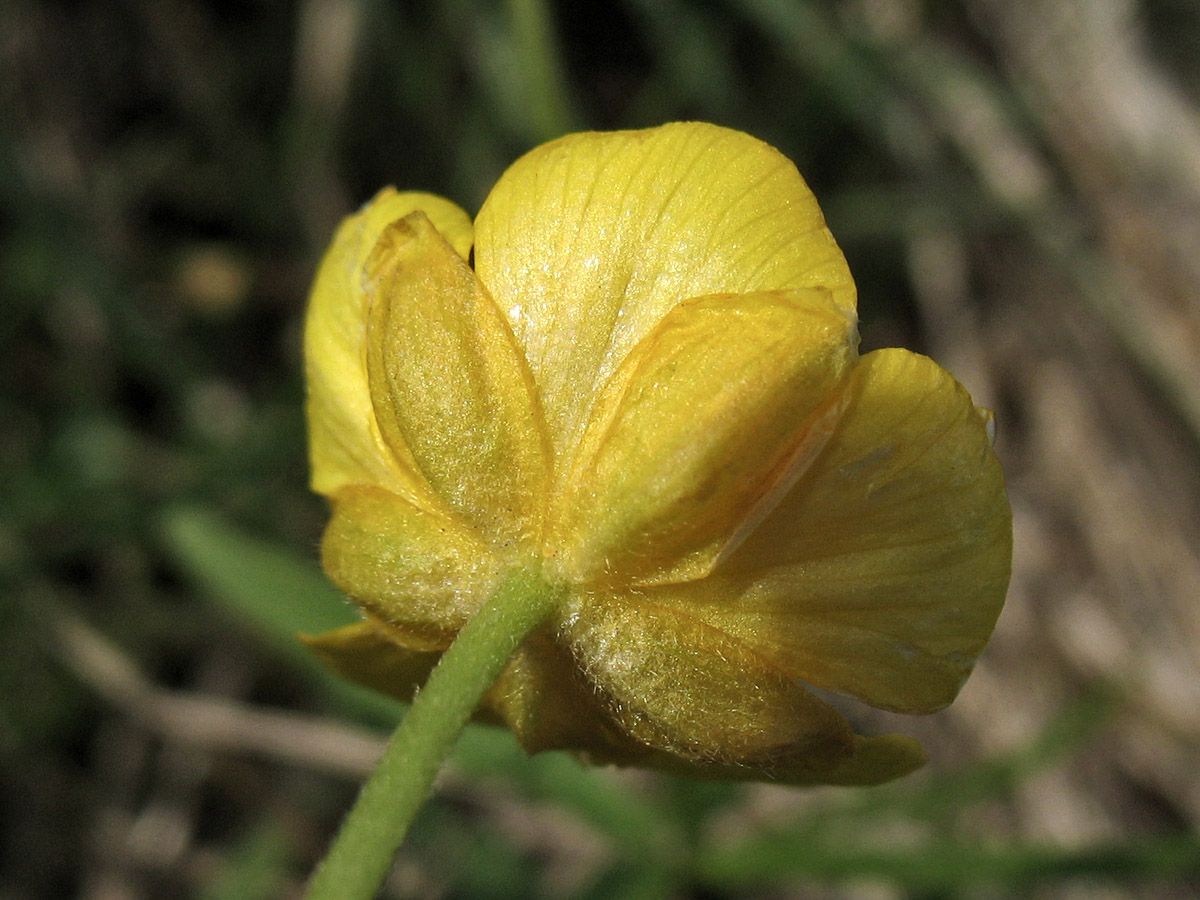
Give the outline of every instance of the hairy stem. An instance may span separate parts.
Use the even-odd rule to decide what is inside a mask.
[[[319,865],[309,885],[307,900],[370,900],[379,889],[415,815],[430,792],[434,778],[473,711],[524,638],[548,617],[563,595],[533,570],[519,569],[510,574],[465,626],[441,659],[390,740],[378,766],[363,787],[324,860]]]

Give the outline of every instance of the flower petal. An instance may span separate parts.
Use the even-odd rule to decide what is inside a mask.
[[[418,640],[416,647],[404,646],[402,630],[390,629],[377,621],[367,620],[316,635],[301,635],[300,639],[320,660],[344,678],[405,702],[410,702],[429,675],[441,656],[441,650],[426,649]]]
[[[644,131],[574,134],[537,148],[519,160],[501,177],[476,219],[476,269],[511,322],[540,388],[554,447],[571,447],[584,425],[593,395],[627,354],[679,301],[709,294],[820,287],[830,290],[838,307],[853,311],[856,295],[847,265],[826,227],[814,197],[790,161],[768,145],[742,133],[701,123],[677,123]]]
[[[366,266],[370,304],[366,357],[370,394],[381,434],[401,462],[410,458],[439,496],[496,546],[519,546],[534,538],[540,526],[548,475],[548,453],[534,386],[506,321],[466,262],[448,245],[426,217],[417,212],[385,228]]]
[[[512,730],[525,750],[530,753],[557,749],[606,752],[623,745],[627,740],[609,720],[599,702],[595,691],[584,679],[571,657],[545,629],[528,637],[511,659],[490,690],[483,704],[487,714]]]
[[[737,637],[789,673],[819,687],[848,693],[875,706],[911,713],[930,712],[953,700],[991,633],[1004,600],[1011,565],[1011,519],[1000,468],[991,448],[986,420],[951,376],[929,359],[903,350],[882,350],[864,356],[855,372],[850,402],[831,441],[801,481],[752,535],[703,583],[649,591],[651,601],[681,609]]]
[[[800,767],[815,773],[836,767],[853,753],[853,736],[846,719],[780,670],[772,667],[740,641],[679,612],[645,604],[632,597],[616,599],[587,595],[573,598],[564,610],[562,633],[586,679],[595,686],[613,721],[636,743],[698,763],[749,766],[767,772],[776,767]]]
[[[856,359],[857,337],[852,316],[837,307],[827,291],[809,290],[703,297],[677,306],[636,346],[603,389],[553,507],[556,512],[545,539],[565,580],[580,584],[600,579],[645,583],[701,578],[765,517],[822,449],[839,414],[847,374]]]
[[[472,222],[461,209],[440,197],[419,193],[400,193],[387,188],[356,214],[343,222],[321,264],[308,307],[304,339],[308,392],[307,405],[313,490],[329,496],[346,483],[376,483],[415,497],[428,492],[422,484],[413,485],[414,473],[404,470],[381,443],[371,409],[363,350],[366,322],[366,298],[362,284],[363,266],[384,227],[420,208],[464,258],[472,245]]]
[[[374,486],[356,485],[341,489],[334,497],[333,514],[322,539],[322,563],[332,582],[358,604],[386,623],[402,627],[426,640],[432,648],[443,649],[499,582],[502,563],[478,535],[456,516],[430,512],[400,496]]]

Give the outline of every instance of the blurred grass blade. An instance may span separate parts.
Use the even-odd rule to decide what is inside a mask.
[[[287,831],[282,824],[272,822],[259,825],[235,847],[220,873],[203,886],[198,896],[202,900],[267,900],[279,896],[295,855],[295,848]]]
[[[534,140],[540,142],[555,138],[575,129],[575,121],[570,107],[566,80],[548,4],[542,0],[507,0],[507,10],[514,45],[523,78]]]
[[[1100,734],[1104,726],[1112,721],[1121,708],[1124,697],[1115,685],[1097,684],[1089,692],[1051,719],[1027,745],[992,759],[988,759],[962,772],[945,774],[919,786],[908,795],[898,797],[895,805],[898,812],[927,819],[954,813],[968,805],[1000,797],[1013,790],[1040,771],[1075,754]]]
[[[956,822],[972,806],[1005,796],[1038,772],[1077,753],[1120,708],[1121,694],[1111,687],[1101,686],[1061,713],[1029,745],[961,772],[931,778],[922,783],[893,785],[852,794],[842,804],[807,810],[803,818],[778,828],[764,829],[737,843],[711,847],[700,855],[702,879],[718,887],[742,886],[802,877],[836,880],[860,875],[885,878],[915,889],[947,889],[961,884],[987,882],[1010,884],[1067,876],[1107,876],[1144,877],[1188,871],[1188,849],[1197,850],[1195,836],[1171,837],[1156,841],[1066,849],[1036,845],[1020,845],[998,848],[976,846],[961,837]],[[891,827],[911,828],[914,823],[925,823],[924,839],[897,852],[887,846]],[[1200,867],[1199,854],[1190,859],[1191,868]],[[879,835],[876,842],[864,841],[863,834]]]
[[[320,663],[297,639],[297,633],[320,633],[358,620],[355,610],[325,577],[317,564],[297,556],[292,550],[240,530],[209,509],[200,506],[182,505],[169,508],[159,518],[166,550],[201,592],[253,628],[278,654],[317,681],[328,699],[345,713],[367,723],[393,725],[403,705],[390,698],[341,680]]]
[[[1107,881],[1126,881],[1192,874],[1200,870],[1200,835],[1184,834],[1126,843],[1106,843],[1080,849],[1069,849],[1040,845],[1018,845],[993,848],[951,841],[920,849],[885,850],[825,847],[798,856],[793,847],[762,847],[756,860],[744,859],[737,868],[706,866],[705,873],[710,884],[730,887],[800,877],[837,881],[849,878],[878,878],[915,891],[954,891],[969,885],[992,884],[1013,888],[1042,881],[1075,878],[1103,878]]]
[[[1077,752],[1095,738],[1120,709],[1122,696],[1114,687],[1099,685],[1082,698],[1059,713],[1028,744],[960,771],[943,773],[857,793],[836,809],[808,817],[806,834],[828,836],[841,826],[852,834],[860,830],[860,823],[900,819],[952,825],[956,815],[968,806],[1004,797],[1030,777]]]
[[[529,756],[522,751],[510,733],[481,725],[464,732],[453,757],[456,768],[466,776],[482,778],[500,771],[530,797],[552,799],[611,840],[621,851],[623,860],[636,861],[644,869],[661,870],[666,862],[680,857],[680,829],[667,808],[646,797],[637,795],[604,771],[591,768],[565,752],[550,752]]]
[[[833,15],[823,5],[803,0],[732,0],[730,7],[759,32],[801,76],[816,80],[828,97],[862,133],[886,146],[906,164],[925,168],[921,143],[898,142],[889,138],[897,134],[925,135],[927,130],[919,110],[904,93],[895,86],[884,61],[867,47],[850,40]]]
[[[316,563],[300,558],[287,549],[237,529],[206,508],[194,506],[171,507],[162,517],[163,533],[169,551],[191,579],[226,606],[256,624],[264,634],[278,642],[295,643],[295,633],[319,633],[357,620],[352,607],[325,577]]]

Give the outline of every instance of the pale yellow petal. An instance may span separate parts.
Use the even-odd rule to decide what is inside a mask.
[[[555,448],[570,446],[583,428],[593,396],[631,350],[679,301],[708,294],[818,287],[830,290],[837,305],[849,311],[855,306],[854,286],[844,259],[828,231],[813,196],[790,161],[769,146],[743,133],[699,123],[677,123],[643,131],[575,134],[542,146],[517,161],[493,188],[476,221],[475,267],[508,317],[539,384]]]
[[[530,550],[541,524],[549,471],[549,454],[533,383],[505,319],[467,264],[444,240],[424,215],[418,212],[385,228],[367,264],[371,302],[367,342],[367,368],[370,393],[380,432],[399,460],[410,459],[439,496],[496,547]]]
[[[836,306],[827,291],[811,290],[702,297],[677,306],[634,349],[604,387],[554,504],[546,543],[564,580],[577,583],[601,580],[626,584],[691,580],[703,576],[766,516],[822,449],[841,410],[846,377],[856,359],[857,336],[852,316]]]
[[[1011,518],[1000,468],[991,447],[986,422],[962,387],[932,360],[901,350],[885,350],[863,356],[855,373],[850,403],[826,449],[795,488],[749,538],[705,582],[650,591],[652,602],[678,607],[739,638],[789,673],[820,687],[848,693],[874,705],[905,712],[929,712],[952,701],[990,635],[1003,603],[1011,565]]]
[[[363,267],[384,227],[418,209],[423,210],[465,259],[472,245],[472,224],[465,213],[449,201],[425,193],[400,193],[387,188],[356,214],[343,222],[321,264],[312,290],[305,327],[305,350],[312,489],[328,496],[345,484],[375,483],[417,499],[427,491],[382,445],[373,416],[367,382],[364,351],[367,306],[363,283]]]
[[[610,717],[629,738],[647,747],[700,763],[727,764],[768,770],[774,766],[804,766],[816,772],[836,766],[853,753],[853,734],[844,718],[782,671],[771,666],[740,641],[679,612],[646,604],[633,597],[614,599],[593,595],[573,598],[564,611],[561,632],[586,678],[595,688]]]
[[[348,596],[383,621],[402,627],[430,642],[428,646],[444,648],[469,617],[494,590],[503,568],[500,560],[472,529],[456,516],[431,512],[379,487],[356,485],[341,489],[333,498],[333,514],[322,540],[322,563],[332,582]]]

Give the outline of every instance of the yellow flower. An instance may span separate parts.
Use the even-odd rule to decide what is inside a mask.
[[[503,174],[473,224],[460,208],[434,195],[385,191],[342,225],[320,269],[307,321],[306,348],[313,487],[334,502],[322,556],[331,579],[365,611],[364,622],[308,640],[317,653],[348,677],[409,699],[458,631],[509,571],[530,566],[569,591],[557,612],[525,641],[485,700],[478,717],[509,726],[529,752],[563,747],[598,761],[794,783],[875,783],[909,772],[924,760],[917,742],[902,736],[862,737],[809,685],[903,713],[928,713],[952,701],[990,635],[1005,595],[1011,558],[1011,518],[985,417],[949,374],[925,357],[893,348],[858,357],[854,282],[810,192],[788,159],[747,135],[705,124],[674,124],[644,131],[574,134],[533,150]]]

